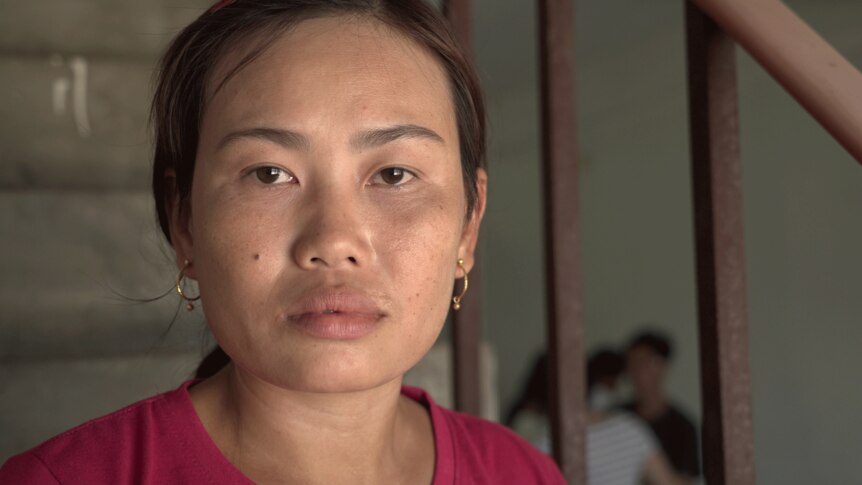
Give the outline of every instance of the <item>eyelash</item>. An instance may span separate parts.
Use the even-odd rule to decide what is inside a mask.
[[[271,186],[287,183],[298,183],[296,177],[288,171],[280,167],[267,165],[255,167],[249,170],[246,176],[254,176],[258,182],[264,185]],[[416,173],[403,167],[396,166],[392,167],[388,167],[378,170],[374,175],[368,185],[379,185],[391,187],[399,187],[408,183],[416,177]],[[399,180],[395,183],[389,183],[383,180],[385,171],[397,171],[401,173],[403,179],[405,176],[407,180]],[[262,179],[260,175],[268,175],[272,176],[272,172],[277,172],[276,177],[273,181],[267,182]],[[279,183],[278,178],[283,175],[287,176],[289,180]],[[379,182],[374,182],[378,179],[382,180]]]
[[[374,180],[383,177],[383,173],[387,171],[400,171],[407,180],[401,180],[396,183],[388,183],[383,181],[374,185],[380,185],[392,187],[400,187],[408,183],[412,180],[417,177],[416,173],[406,168],[398,166],[394,166],[390,167],[386,167],[377,171],[372,178],[372,182],[368,185],[374,184]]]
[[[285,183],[297,183],[296,177],[293,174],[286,170],[276,166],[261,166],[253,168],[249,171],[248,175],[254,175],[258,182],[264,185],[279,185]],[[265,174],[265,171],[277,171],[276,179],[271,182],[266,182],[261,179],[261,175]],[[285,182],[278,183],[278,178],[283,175],[287,176],[289,179]]]

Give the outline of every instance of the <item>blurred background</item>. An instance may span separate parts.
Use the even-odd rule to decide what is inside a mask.
[[[174,293],[153,302],[138,302],[172,291],[176,265],[157,228],[149,187],[151,150],[146,118],[156,59],[172,36],[210,5],[210,0],[0,0],[0,297],[0,461],[74,425],[150,395],[172,389],[189,375],[212,344],[201,314],[180,312]],[[862,484],[862,468],[857,466],[862,432],[862,168],[741,50],[738,55],[755,449],[759,484]],[[700,415],[692,224],[682,0],[579,0],[576,5],[577,99],[582,175],[582,228],[587,349],[624,346],[635,332],[647,326],[673,337],[676,352],[667,381],[670,395],[696,422]],[[535,357],[544,349],[544,295],[536,12],[532,2],[521,0],[474,0],[474,48],[490,111],[490,201],[481,240],[486,378],[486,416],[499,417],[515,402]],[[862,68],[862,2],[855,0],[788,0],[788,4],[857,66]],[[445,384],[448,373],[432,365],[425,370]],[[444,362],[446,332],[432,358]]]

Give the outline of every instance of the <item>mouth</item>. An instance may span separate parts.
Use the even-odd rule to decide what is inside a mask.
[[[373,332],[387,315],[376,302],[365,293],[351,290],[320,289],[304,296],[287,316],[287,322],[302,333],[315,338],[333,340],[353,340],[361,338]]]

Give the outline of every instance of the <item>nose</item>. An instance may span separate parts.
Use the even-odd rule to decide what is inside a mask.
[[[310,204],[306,212],[308,216],[302,224],[292,250],[294,260],[299,267],[306,270],[325,269],[344,269],[361,267],[369,263],[373,256],[373,252],[368,232],[369,228],[356,204],[342,198],[329,200],[320,198]]]

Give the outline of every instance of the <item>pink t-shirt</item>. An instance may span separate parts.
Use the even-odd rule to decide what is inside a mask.
[[[193,407],[187,388],[195,381],[188,381],[173,391],[144,400],[106,416],[88,422],[53,438],[33,449],[11,458],[0,469],[0,484],[160,484],[248,484],[253,483],[228,461],[208,435]],[[422,389],[403,387],[401,393],[422,404],[430,411],[435,439],[436,459],[433,485],[468,484],[565,484],[564,479],[551,459],[506,428],[490,422],[441,408]]]

